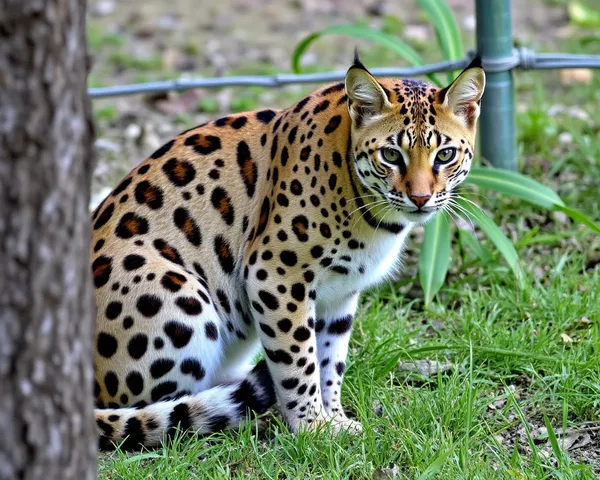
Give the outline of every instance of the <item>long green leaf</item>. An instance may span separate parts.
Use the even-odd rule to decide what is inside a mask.
[[[408,44],[394,37],[372,28],[364,26],[352,25],[339,25],[329,27],[309,35],[300,41],[296,46],[292,56],[292,67],[294,72],[297,73],[301,72],[300,63],[301,57],[312,43],[324,35],[345,35],[372,41],[396,53],[407,61],[412,65],[423,65],[424,62],[420,55]]]
[[[550,188],[525,175],[515,172],[503,169],[484,167],[472,167],[470,172],[465,182],[484,188],[487,188],[509,196],[518,198],[547,209],[564,211],[574,221],[585,225],[597,233],[600,233],[600,226],[595,223],[587,216],[583,213],[573,208],[566,206],[561,198]]]
[[[472,167],[470,172],[465,181],[467,183],[490,189],[509,196],[518,198],[548,209],[554,209],[555,205],[565,206],[561,199],[553,190],[529,177],[519,173],[504,169],[484,167]]]
[[[444,283],[448,271],[450,256],[450,247],[451,241],[449,220],[447,216],[442,214],[437,214],[433,220],[425,225],[424,232],[424,241],[419,256],[419,274],[420,282],[424,292],[425,300],[425,304],[429,305],[433,299],[436,293],[440,290]]]
[[[600,234],[600,226],[596,224],[587,216],[581,212],[573,208],[568,207],[564,205],[557,205],[555,209],[562,211],[575,221],[585,225],[594,231]]]
[[[417,2],[426,14],[434,26],[438,43],[442,51],[443,56],[445,60],[454,60],[464,57],[464,49],[460,32],[454,13],[445,0],[417,0]],[[455,78],[455,73],[451,72],[447,76],[450,82]]]
[[[514,246],[492,219],[481,209],[472,203],[461,198],[456,200],[466,213],[478,226],[489,239],[496,247],[514,272],[520,287],[522,288],[524,284],[524,275],[519,263],[518,255]]]

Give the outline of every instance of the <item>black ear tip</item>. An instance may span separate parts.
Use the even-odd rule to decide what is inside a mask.
[[[352,64],[351,68],[359,68],[365,70],[366,70],[366,68],[361,61],[359,56],[358,49],[359,48],[355,47],[354,52],[353,64]]]
[[[466,68],[466,69],[475,68],[483,68],[482,65],[482,59],[481,55],[478,51],[475,56],[470,63]]]

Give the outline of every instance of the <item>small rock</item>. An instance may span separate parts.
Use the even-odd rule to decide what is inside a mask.
[[[401,472],[399,466],[395,464],[390,467],[378,469],[373,473],[373,480],[385,480],[397,478],[401,477]]]
[[[424,25],[406,25],[404,29],[404,35],[407,39],[414,40],[422,42],[426,42],[432,37],[431,32],[429,27]]]
[[[563,145],[567,145],[572,143],[573,139],[572,134],[568,132],[562,132],[562,133],[558,135],[558,142]]]
[[[418,360],[407,362],[400,362],[397,367],[401,370],[416,372],[424,376],[431,376],[435,374],[444,372],[451,369],[453,366],[453,364],[449,362],[439,362],[432,360],[427,359],[423,360]]]
[[[124,136],[129,139],[132,140],[137,140],[140,136],[142,132],[142,127],[139,125],[134,123],[130,123],[126,128],[124,132]]]
[[[112,153],[117,153],[121,151],[121,147],[115,142],[109,140],[105,138],[97,138],[94,143],[95,147],[100,151]]]
[[[100,17],[106,16],[111,14],[115,11],[116,5],[116,0],[98,0],[91,9],[90,13],[95,16]]]
[[[561,211],[554,211],[552,212],[551,213],[551,217],[555,223],[565,224],[569,223],[569,219],[568,215]]]
[[[476,27],[476,20],[474,15],[468,15],[463,18],[462,24],[463,28],[467,31],[474,31]]]
[[[593,73],[591,69],[583,68],[575,68],[571,69],[564,69],[560,70],[560,80],[561,84],[567,86],[575,84],[583,84],[587,85],[591,84],[593,77]]]

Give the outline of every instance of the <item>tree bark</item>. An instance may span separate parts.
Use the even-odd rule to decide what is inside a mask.
[[[93,166],[90,109],[86,86],[85,0],[0,0],[0,479],[95,479],[96,436],[93,421],[93,384],[92,353],[93,305],[88,245],[90,236],[88,207],[91,175]]]

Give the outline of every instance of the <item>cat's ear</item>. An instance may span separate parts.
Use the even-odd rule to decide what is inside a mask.
[[[354,120],[371,118],[376,116],[393,107],[392,106],[384,89],[366,68],[359,59],[357,50],[355,50],[354,62],[347,72],[345,82],[345,89],[349,99],[349,110],[351,115]]]
[[[482,67],[480,56],[476,56],[473,60],[449,86],[443,89],[438,92],[438,100],[443,106],[451,111],[467,126],[472,128],[479,116],[480,108],[479,109],[480,101],[485,89],[485,73]]]

